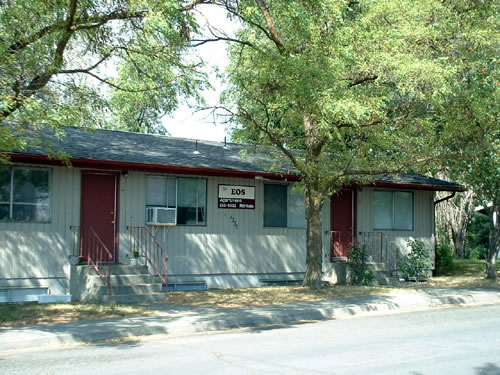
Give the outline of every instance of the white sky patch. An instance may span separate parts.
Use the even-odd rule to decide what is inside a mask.
[[[196,108],[183,104],[169,116],[165,116],[163,123],[170,135],[175,137],[192,138],[203,140],[220,141],[221,143],[226,135],[229,138],[229,133],[225,126],[220,118],[214,118],[210,110],[200,111],[196,111]],[[216,77],[215,69],[224,70],[228,63],[227,50],[227,44],[221,40],[217,42],[210,42],[202,45],[197,48],[197,53],[207,64],[206,70],[210,84],[213,86],[213,90],[206,90],[203,94],[207,107],[216,106],[219,101],[219,97],[223,90],[223,83]],[[197,20],[204,30],[208,20],[212,28],[220,29],[232,34],[237,29],[237,24],[228,20],[224,11],[218,7],[210,5],[200,7],[200,12],[197,16]],[[205,36],[210,37],[207,31]]]

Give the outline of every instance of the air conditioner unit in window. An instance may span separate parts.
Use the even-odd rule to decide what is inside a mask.
[[[176,225],[176,208],[156,207],[146,207],[146,225]]]

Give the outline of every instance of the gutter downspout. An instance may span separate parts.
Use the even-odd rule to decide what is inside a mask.
[[[434,221],[433,225],[434,229],[434,263],[436,260],[437,238],[436,233],[436,216],[435,218],[436,207],[438,204],[453,198],[456,194],[455,190],[452,194],[443,198],[433,202],[434,204],[434,212],[433,221]]]
[[[452,194],[448,196],[443,198],[436,201],[434,201],[434,207],[436,207],[436,205],[444,201],[446,201],[452,198],[456,195],[456,192],[453,192]]]

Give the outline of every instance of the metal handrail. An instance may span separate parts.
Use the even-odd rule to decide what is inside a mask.
[[[147,227],[127,226],[127,229],[130,234],[130,252],[133,253],[138,252],[140,256],[144,257],[146,266],[151,265],[155,274],[159,277],[166,287],[165,292],[168,293],[168,254],[156,238]],[[159,270],[164,268],[164,274]]]
[[[75,250],[79,247],[79,257],[81,259],[86,259],[88,267],[93,267],[102,280],[106,283],[108,294],[108,296],[111,296],[111,264],[113,259],[113,255],[92,227],[88,227],[88,230],[80,230],[80,226],[69,226],[73,234],[73,255],[77,254]],[[84,246],[87,250],[87,254],[83,254]],[[107,272],[106,274],[105,268],[107,268]],[[78,237],[79,239],[79,246],[78,245]]]
[[[328,231],[330,235],[330,255],[331,259],[338,258],[343,258],[347,256],[347,253],[350,248],[357,245],[356,238],[351,232],[343,231]]]
[[[347,231],[328,231],[330,238],[330,245],[331,259],[343,257],[342,251],[345,244],[349,247],[360,246],[366,250],[368,255],[378,262],[388,264],[397,274],[399,270],[400,249],[395,243],[382,232],[359,232],[358,237]]]

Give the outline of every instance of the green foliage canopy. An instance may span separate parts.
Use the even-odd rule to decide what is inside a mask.
[[[226,0],[218,2],[242,22],[242,26],[237,35],[239,41],[230,50],[231,63],[227,75],[230,86],[224,97],[226,112],[239,124],[233,134],[236,139],[260,146],[272,145],[278,149],[274,165],[286,161],[292,169],[300,172],[306,197],[307,249],[306,285],[319,285],[322,257],[320,209],[323,203],[332,193],[349,184],[371,181],[377,174],[429,169],[435,160],[442,160],[450,151],[441,145],[447,138],[435,121],[455,93],[457,79],[463,70],[463,61],[458,57],[464,37],[472,33],[481,34],[479,25],[487,21],[491,11],[485,1],[392,0],[348,1],[339,0],[285,1],[244,0],[236,1]],[[443,121],[446,133],[450,127]]]
[[[114,127],[153,132],[162,131],[160,118],[176,107],[179,97],[195,95],[204,84],[205,77],[198,72],[199,61],[187,57],[185,50],[189,43],[189,34],[198,30],[190,9],[204,1],[162,0],[112,0],[108,1],[86,0],[14,0],[0,2],[0,124],[6,121],[35,126],[43,125],[54,127],[64,125],[98,127]],[[23,147],[22,142],[14,137],[8,125],[0,128],[0,149],[7,150]]]
[[[429,140],[433,130],[430,118],[434,107],[449,90],[449,83],[458,69],[447,60],[449,38],[453,35],[454,13],[441,1],[358,1],[317,0],[313,1],[275,1],[271,2],[253,1],[225,2],[233,14],[238,14],[244,25],[237,35],[242,42],[232,47],[228,77],[231,87],[225,95],[227,106],[240,125],[234,132],[235,138],[260,145],[271,144],[278,147],[291,165],[305,176],[320,175],[322,197],[363,176],[405,169],[435,154]],[[305,150],[301,155],[291,154],[292,149]]]

